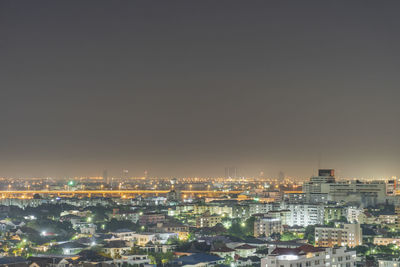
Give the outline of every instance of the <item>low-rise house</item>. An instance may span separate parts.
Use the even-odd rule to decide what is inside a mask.
[[[97,227],[95,224],[91,223],[84,223],[86,224],[81,224],[79,228],[81,233],[84,234],[88,234],[92,235],[96,233]]]
[[[29,267],[67,267],[71,266],[72,261],[68,258],[66,258],[62,256],[59,257],[55,256],[39,256],[41,257],[35,256],[37,257],[29,257],[28,260],[30,263]]]
[[[81,264],[85,266],[87,262],[88,267],[89,266],[99,266],[100,264],[104,267],[104,263],[112,263],[113,259],[100,254],[92,250],[83,250],[78,254],[79,258],[75,261],[75,265],[71,265],[74,266],[78,265],[76,264]]]
[[[9,227],[6,223],[2,222],[0,222],[0,230],[1,232],[5,232],[8,228]]]
[[[16,229],[21,227],[25,225],[25,222],[21,221],[18,221],[6,219],[5,220],[1,220],[0,223],[1,224],[5,224],[5,227],[11,229]]]
[[[132,235],[132,239],[135,243],[136,244],[140,246],[143,246],[150,242],[154,242],[153,243],[157,242],[157,234],[155,233],[134,233],[136,234]]]
[[[257,247],[248,244],[245,244],[235,247],[236,254],[240,256],[241,257],[246,258],[250,256],[254,256],[256,251]]]
[[[157,252],[155,253],[161,252],[163,253],[170,252],[174,251],[176,249],[176,245],[168,244],[164,244],[154,243],[150,241],[151,242],[149,242],[143,246],[140,247],[140,248],[148,253],[149,252]]]
[[[218,255],[219,257],[224,258],[231,257],[233,259],[235,255],[236,250],[234,249],[229,248],[225,246],[223,247],[221,247],[213,249],[209,252],[212,254]]]
[[[0,258],[0,266],[5,267],[28,267],[29,265],[29,261],[26,259],[22,257],[2,257],[4,258]]]
[[[129,229],[119,229],[111,233],[115,238],[123,240],[130,241],[134,239],[134,237],[136,234],[135,232]]]
[[[61,221],[59,222],[67,222],[65,221],[71,222],[72,226],[73,225],[83,220],[82,219],[80,216],[79,216],[72,214],[66,214],[68,215],[61,216],[59,220]]]
[[[111,241],[105,244],[102,249],[105,253],[109,255],[113,258],[118,258],[122,255],[126,253],[131,250],[131,245],[127,242],[123,240],[114,240],[116,241]]]
[[[112,261],[119,266],[124,266],[122,265],[127,264],[133,266],[138,265],[136,266],[141,266],[145,264],[150,264],[150,260],[148,256],[149,255],[122,255],[120,259]]]
[[[65,242],[60,244],[55,245],[55,248],[60,249],[62,249],[62,254],[65,255],[75,255],[77,254],[84,249],[88,247],[84,245],[77,242]]]
[[[157,233],[156,236],[156,242],[162,244],[166,244],[168,240],[172,239],[176,239],[180,237],[179,236],[178,233],[171,232],[167,232],[165,233]]]
[[[241,257],[235,258],[235,266],[260,266],[261,262],[261,258],[257,256],[250,256],[245,258]]]
[[[188,232],[189,230],[189,226],[188,226],[176,221],[172,222],[157,223],[157,225],[156,230],[160,230],[162,232],[172,232],[176,233],[183,232]]]
[[[148,242],[152,242],[158,244],[163,244],[167,243],[168,239],[177,238],[180,236],[176,233],[136,233],[132,235],[132,239],[131,240],[137,244],[137,245],[142,246],[146,245]]]
[[[183,256],[173,261],[172,264],[174,266],[190,267],[194,266],[199,267],[210,267],[218,265],[223,263],[224,259],[216,255],[209,254],[203,253],[197,253],[187,256]]]

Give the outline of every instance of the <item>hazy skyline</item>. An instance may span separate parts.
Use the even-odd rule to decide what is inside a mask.
[[[256,175],[262,170],[266,176],[277,176],[281,169],[288,176],[311,176],[319,166],[337,169],[338,175],[363,177],[400,175],[400,89],[400,38],[399,1],[278,1],[274,2],[242,1],[0,1],[0,119],[0,176],[52,176],[101,175],[105,168],[112,175],[118,175],[122,169],[128,169],[132,175],[140,175],[147,169],[152,176],[223,176],[225,167],[236,166],[244,175]]]

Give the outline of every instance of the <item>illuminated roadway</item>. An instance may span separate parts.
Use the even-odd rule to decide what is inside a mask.
[[[118,195],[121,197],[132,197],[136,195],[162,195],[166,194],[170,192],[170,190],[78,190],[74,191],[70,190],[1,190],[0,193],[1,197],[5,198],[10,197],[25,198],[31,197],[36,194],[43,195],[53,195],[69,197],[74,196],[85,196],[89,197],[96,196],[114,196]],[[190,196],[190,195],[209,196],[229,195],[242,193],[244,191],[224,191],[202,190],[180,190],[179,193]]]

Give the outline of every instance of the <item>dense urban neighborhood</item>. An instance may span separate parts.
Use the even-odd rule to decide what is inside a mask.
[[[27,184],[10,183],[2,193],[0,227],[1,231],[0,266],[50,266],[55,267],[86,266],[231,266],[293,267],[320,266],[340,267],[363,266],[398,266],[400,254],[400,207],[396,193],[397,180],[378,181],[336,180],[333,170],[321,169],[317,175],[299,185],[284,178],[263,181],[234,177],[227,177],[218,182],[198,178],[176,179],[126,179],[117,182],[106,177],[76,181],[72,180],[65,185],[55,181],[37,181],[29,186],[31,191],[21,189]],[[125,191],[122,196],[95,196],[106,191],[110,193]],[[147,189],[146,194],[132,193],[131,188]],[[65,196],[57,193],[60,187],[71,194]],[[79,195],[83,188],[92,196]],[[150,193],[158,189],[168,193],[162,193]],[[119,191],[112,190],[116,185]],[[22,196],[17,192],[26,192]]]

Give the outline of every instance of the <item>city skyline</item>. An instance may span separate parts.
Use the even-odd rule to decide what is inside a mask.
[[[400,38],[396,31],[400,25],[397,13],[400,4],[396,2],[381,3],[360,1],[323,3],[315,1],[255,2],[244,5],[238,1],[221,2],[205,1],[195,3],[172,1],[167,3],[131,2],[112,4],[107,1],[70,1],[66,2],[28,1],[2,1],[0,5],[0,58],[1,87],[0,176],[44,177],[48,176],[61,177],[100,175],[105,168],[113,175],[128,168],[135,176],[147,170],[153,176],[223,176],[225,167],[236,166],[245,176],[257,176],[261,171],[267,176],[277,175],[281,171],[292,177],[311,177],[319,167],[336,169],[341,177],[388,177],[400,175],[399,106],[397,102],[400,96],[398,70]]]
[[[400,36],[399,1],[318,1],[314,0],[290,1],[185,1],[35,0],[2,0],[0,6],[0,267],[195,267],[400,267],[400,92],[399,88]]]

